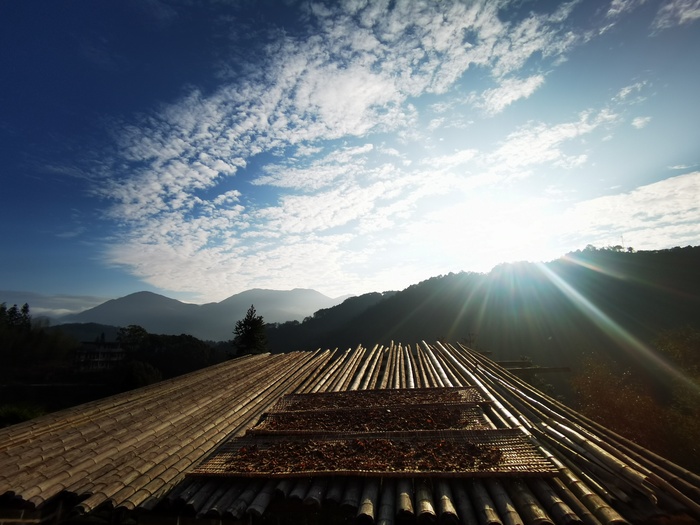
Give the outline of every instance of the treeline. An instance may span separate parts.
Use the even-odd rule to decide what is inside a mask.
[[[46,331],[43,326],[32,321],[29,305],[25,303],[21,308],[16,305],[9,306],[1,302],[0,307],[0,375],[0,382],[41,382],[61,380],[67,372],[67,366],[71,363],[76,345],[76,341],[62,333]]]
[[[0,426],[17,423],[45,413],[150,384],[219,363],[231,357],[231,344],[206,342],[189,335],[178,336],[151,334],[137,325],[119,329],[116,337],[119,348],[124,349],[124,357],[114,368],[82,371],[75,357],[84,344],[59,327],[49,327],[33,321],[28,304],[8,306],[3,302],[0,306]],[[100,337],[94,342],[99,347]]]
[[[107,372],[119,390],[123,391],[154,383],[164,379],[168,379],[222,362],[232,357],[231,343],[214,344],[202,341],[190,335],[169,335],[151,334],[136,324],[118,330],[117,341],[125,351],[125,359],[117,369]]]

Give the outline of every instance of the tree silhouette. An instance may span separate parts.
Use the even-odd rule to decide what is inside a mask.
[[[267,352],[267,340],[265,330],[265,323],[263,317],[257,314],[254,305],[251,305],[243,319],[236,322],[234,332],[234,336],[233,344],[238,354],[257,354]]]

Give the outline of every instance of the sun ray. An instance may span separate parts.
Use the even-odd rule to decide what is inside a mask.
[[[690,379],[681,371],[662,357],[650,347],[631,334],[571,285],[544,264],[536,265],[543,274],[585,315],[613,341],[622,347],[632,349],[636,358],[643,360],[644,364],[651,365],[671,378],[696,391],[700,391],[700,386]]]

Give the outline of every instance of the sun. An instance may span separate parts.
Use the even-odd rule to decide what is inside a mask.
[[[548,214],[547,208],[535,202],[516,202],[496,196],[487,196],[480,198],[469,198],[460,203],[444,207],[438,206],[424,213],[423,219],[412,227],[411,234],[433,248],[425,257],[432,260],[441,257],[452,264],[461,263],[463,270],[487,272],[497,264],[518,261],[530,261],[537,262],[555,258],[561,255],[560,249],[556,244],[556,219]]]

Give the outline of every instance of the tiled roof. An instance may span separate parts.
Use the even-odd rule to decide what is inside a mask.
[[[700,520],[700,478],[592,422],[531,387],[480,354],[460,346],[423,343],[414,347],[396,345],[343,351],[322,351],[242,357],[204,370],[124,394],[83,405],[0,430],[0,521],[12,522],[19,508],[25,521],[46,519],[46,510],[61,500],[63,513],[116,509],[138,512],[140,516],[186,516],[225,519],[262,518],[295,511],[319,517],[327,513],[348,515],[368,523],[437,519],[457,523],[508,524],[527,523],[585,524],[639,522],[658,516],[681,515]],[[192,472],[220,445],[243,435],[286,394],[473,386],[488,403],[482,409],[493,428],[518,429],[555,467],[555,476],[397,477],[326,476],[290,478],[201,477]]]

